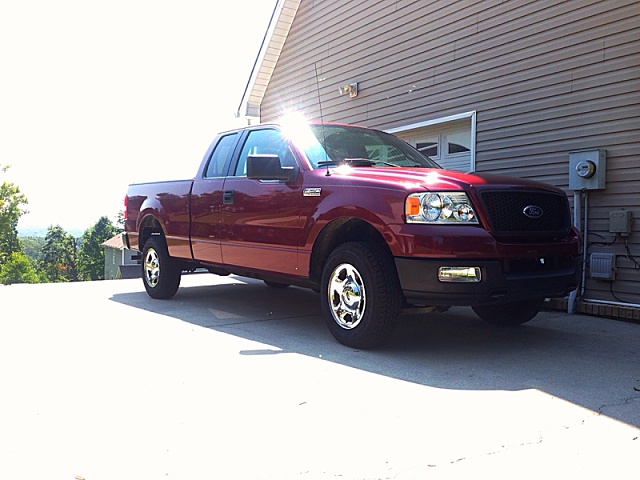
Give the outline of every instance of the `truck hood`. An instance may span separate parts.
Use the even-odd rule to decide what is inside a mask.
[[[455,191],[480,190],[486,188],[532,188],[564,193],[559,188],[536,181],[512,177],[481,173],[466,173],[452,170],[429,168],[379,167],[340,167],[331,171],[333,175],[347,176],[355,180],[361,180],[368,183],[375,183],[381,186],[403,186],[408,190],[424,189],[429,190],[450,190]]]

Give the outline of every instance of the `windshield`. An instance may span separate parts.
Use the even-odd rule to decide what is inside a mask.
[[[440,168],[438,164],[395,136],[379,131],[356,127],[337,125],[317,125],[309,125],[315,138],[305,142],[302,148],[314,168],[347,163],[358,166],[420,167],[435,168]]]

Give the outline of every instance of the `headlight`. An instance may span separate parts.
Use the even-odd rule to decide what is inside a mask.
[[[455,192],[423,192],[410,194],[407,198],[405,204],[405,215],[407,223],[427,223],[450,224],[478,224],[474,209],[468,197],[465,193]]]

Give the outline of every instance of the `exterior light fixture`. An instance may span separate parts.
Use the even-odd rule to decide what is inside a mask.
[[[357,82],[353,83],[347,84],[339,88],[340,95],[347,94],[349,94],[350,99],[351,98],[355,98],[358,94],[358,83]]]

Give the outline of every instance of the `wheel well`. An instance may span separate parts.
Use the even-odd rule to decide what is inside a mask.
[[[334,220],[324,227],[314,244],[311,255],[309,276],[312,281],[320,283],[323,267],[328,257],[337,246],[344,243],[354,241],[366,241],[380,246],[390,252],[388,245],[378,230],[366,221],[357,218],[347,217]]]
[[[140,226],[139,247],[140,252],[144,247],[144,245],[147,241],[152,235],[158,235],[165,236],[160,223],[155,217],[151,216],[146,216],[143,220]]]

